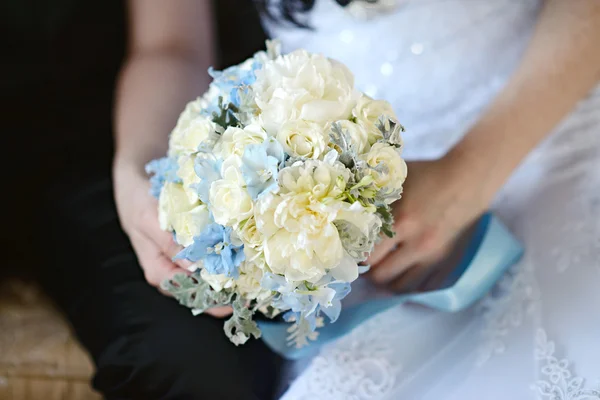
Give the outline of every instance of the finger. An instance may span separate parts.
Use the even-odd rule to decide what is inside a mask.
[[[421,255],[419,263],[413,266],[400,276],[393,281],[390,286],[393,290],[405,292],[409,291],[422,290],[426,283],[431,279],[432,275],[440,275],[439,279],[444,279],[452,270],[448,264],[456,261],[452,259],[444,259],[447,254],[444,246],[431,250],[421,242],[418,253]]]
[[[397,292],[402,292],[406,293],[415,291],[422,286],[424,281],[432,274],[431,266],[421,263],[412,266],[397,278],[390,283],[390,288]]]
[[[395,250],[400,242],[399,237],[395,237],[382,240],[381,242],[377,243],[372,252],[369,256],[366,261],[367,264],[373,266],[380,262],[382,260],[391,252]]]
[[[419,230],[419,226],[414,219],[402,215],[399,215],[395,222],[394,226],[395,236],[392,238],[387,238],[378,243],[369,257],[367,261],[370,265],[376,265],[398,246],[398,244],[409,239],[417,234]]]
[[[453,273],[460,262],[459,253],[456,251],[449,253],[441,251],[431,259],[435,264],[433,271],[421,284],[418,290],[423,291],[436,290],[440,288],[444,283]]]
[[[169,297],[173,297],[173,294],[167,291],[162,288],[164,283],[170,281],[177,275],[184,274],[189,276],[193,273],[188,270],[178,267],[180,266],[175,266],[173,269],[167,272],[167,270],[160,278],[159,283],[157,287],[158,291],[162,294]],[[168,258],[163,256],[164,258],[170,261]]]
[[[142,262],[144,267],[144,274],[147,281],[153,286],[159,288],[164,281],[172,278],[174,275],[188,272],[186,270],[179,267],[172,263],[170,259],[161,254],[156,258]]]
[[[145,278],[151,286],[159,287],[162,282],[176,274],[186,271],[176,265],[168,258],[164,255],[154,242],[142,234],[136,233],[132,233],[131,237],[131,241],[137,256],[139,262],[143,269]]]
[[[405,272],[409,268],[418,262],[419,262],[419,254],[414,248],[411,242],[405,242],[400,247],[389,254],[377,265],[373,267],[368,276],[375,282],[379,284],[388,284],[393,280],[397,278]]]
[[[145,220],[142,232],[148,239],[154,241],[163,254],[172,260],[183,248],[183,247],[177,244],[174,239],[172,233],[164,231],[161,229],[158,223],[158,216],[156,212],[154,212]],[[178,259],[173,262],[178,266],[187,270],[193,263],[185,259]]]
[[[448,277],[449,275],[449,271],[442,269],[436,269],[421,283],[417,289],[419,291],[430,291],[440,289]]]
[[[234,312],[233,311],[232,307],[228,306],[223,306],[225,307],[217,307],[206,310],[205,313],[217,318],[223,318],[228,316],[232,314]]]

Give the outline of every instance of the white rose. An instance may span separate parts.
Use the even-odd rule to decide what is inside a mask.
[[[292,166],[284,168],[279,173],[278,178],[281,194],[292,193],[300,195],[309,195],[316,200],[322,200],[328,197],[335,198],[345,190],[345,185],[350,177],[350,171],[342,164],[336,160],[327,159],[326,161],[314,160],[309,160],[296,162]],[[337,154],[332,150],[325,158],[329,158],[329,154]]]
[[[253,211],[253,204],[250,196],[244,186],[245,182],[240,170],[241,160],[239,156],[230,156],[223,164],[221,168],[221,174],[222,178],[212,183],[209,192],[209,199],[215,222],[222,225],[232,226],[250,217]]]
[[[175,236],[176,242],[182,246],[186,247],[192,244],[194,237],[198,236],[205,228],[205,227],[211,223],[210,214],[206,205],[202,204],[190,210],[190,211],[181,213],[176,216],[173,221],[173,228],[175,232]]]
[[[290,281],[303,281],[316,282],[324,276],[328,270],[336,268],[344,258],[345,254],[337,229],[333,223],[340,207],[335,208],[336,197],[343,192],[348,177],[347,170],[336,163],[331,164],[321,161],[309,160],[305,162],[300,162],[282,170],[279,176],[281,189],[278,194],[270,194],[259,199],[256,211],[257,226],[266,237],[264,248],[265,259],[270,269],[275,273],[283,275]]]
[[[384,169],[382,172],[376,171],[371,172],[376,186],[381,189],[394,190],[398,190],[402,189],[403,184],[407,176],[407,166],[405,162],[402,158],[398,149],[388,144],[379,142],[373,145],[369,152],[361,157],[372,167],[376,167],[381,163]]]
[[[239,266],[240,275],[236,282],[236,288],[246,299],[251,300],[255,299],[266,298],[270,296],[270,291],[266,290],[261,287],[261,282],[263,275],[263,271],[255,264],[251,262],[244,262]]]
[[[377,124],[381,116],[391,117],[389,118],[397,119],[390,103],[382,100],[375,100],[366,95],[361,95],[352,111],[352,115],[356,120],[356,122],[364,128],[368,134],[370,145],[382,138],[381,131],[377,128]]]
[[[195,202],[199,201],[198,195],[195,189],[192,188],[192,185],[197,184],[200,180],[196,173],[194,169],[195,159],[196,157],[193,155],[184,155],[179,157],[178,162],[179,167],[177,173],[177,175],[181,178],[182,182],[183,188],[190,202]]]
[[[354,79],[352,74],[343,64],[328,59],[322,55],[309,53],[303,50],[298,50],[266,62],[256,73],[256,82],[252,85],[263,126],[270,135],[276,135],[280,127],[287,121],[301,119],[319,123],[324,126],[328,122],[348,118],[356,101],[357,93],[354,89]]]
[[[228,127],[215,145],[214,152],[223,159],[227,159],[230,155],[242,156],[246,147],[251,144],[259,144],[263,143],[267,136],[265,131],[257,124],[247,125],[244,129],[236,127]]]
[[[235,284],[235,280],[234,279],[223,274],[212,274],[208,273],[205,269],[201,269],[200,274],[201,278],[210,285],[212,289],[218,292],[224,289],[234,288]]]
[[[241,222],[238,226],[236,230],[237,234],[244,245],[251,248],[255,248],[260,247],[263,243],[264,237],[257,227],[256,221],[254,216],[252,216],[246,220]]]
[[[195,207],[197,204],[190,202],[181,184],[166,182],[161,190],[159,197],[159,207],[158,209],[159,223],[162,230],[169,231],[173,231],[173,220],[175,215],[184,212],[188,211]]]
[[[344,120],[340,121],[337,121],[342,131],[348,134],[352,144],[358,154],[362,154],[366,151],[368,151],[370,146],[369,135],[364,126],[354,123],[348,120]]]
[[[191,154],[197,152],[199,147],[203,142],[212,145],[218,138],[217,129],[219,128],[210,119],[200,115],[190,119],[182,114],[174,130],[172,131],[169,142],[169,155],[174,156],[185,154]]]
[[[175,231],[176,242],[185,247],[193,243],[193,237],[199,235],[202,231],[210,222],[210,218],[208,210],[206,206],[198,202],[190,202],[188,197],[180,184],[167,182],[160,193],[159,200],[159,223],[162,230],[169,231]]]
[[[303,120],[292,120],[284,124],[278,132],[276,137],[286,152],[292,156],[318,159],[324,153],[327,146],[327,141],[322,126],[316,123]]]
[[[266,290],[261,287],[261,282],[263,275],[263,271],[253,262],[244,261],[240,264],[239,269],[240,275],[236,280],[223,274],[210,274],[205,269],[201,269],[200,274],[201,278],[210,285],[212,289],[218,292],[225,289],[234,289],[247,299],[252,300],[256,299],[261,300],[268,298],[271,294],[271,290]]]

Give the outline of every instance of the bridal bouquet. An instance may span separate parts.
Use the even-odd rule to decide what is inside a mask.
[[[284,55],[279,54],[277,43],[268,42],[267,51],[257,53],[249,60],[220,72],[209,70],[214,79],[205,95],[187,105],[170,136],[168,156],[148,164],[153,193],[159,200],[159,218],[162,229],[172,232],[175,241],[184,248],[175,258],[193,261],[190,275],[182,274],[163,284],[163,288],[196,314],[218,306],[232,306],[234,312],[223,328],[233,344],[243,344],[251,336],[260,337],[260,330],[253,318],[257,311],[271,318],[283,312],[283,320],[290,322],[289,344],[301,347],[317,336],[316,328],[327,322],[334,323],[341,311],[341,300],[350,292],[350,285],[367,267],[359,266],[367,257],[381,232],[391,236],[393,222],[389,205],[400,198],[407,171],[401,152],[403,127],[397,122],[389,103],[372,99],[354,89],[353,76],[344,65],[320,55],[300,50]]]

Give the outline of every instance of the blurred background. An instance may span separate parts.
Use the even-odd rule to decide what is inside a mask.
[[[87,119],[95,123],[89,134],[109,135],[111,119],[89,118],[90,113],[97,113],[94,97],[100,105],[113,95],[114,82],[121,60],[115,59],[110,71],[96,71],[99,76],[109,76],[112,80],[97,78],[92,86],[82,73],[92,71],[97,58],[114,54],[117,45],[122,59],[125,51],[123,40],[125,26],[124,0],[106,0],[111,6],[77,0],[55,0],[49,3],[26,0],[3,0],[0,4],[0,29],[3,45],[1,89],[2,125],[2,148],[33,149],[26,129],[43,129],[53,141],[36,145],[33,150],[51,154],[56,134],[68,124],[80,123]],[[51,269],[52,265],[44,265],[43,255],[39,248],[30,246],[32,232],[18,231],[21,219],[30,220],[33,216],[15,215],[10,210],[23,208],[23,204],[15,205],[11,196],[3,196],[2,219],[6,226],[17,226],[16,230],[3,229],[1,243],[3,260],[0,266],[0,400],[84,400],[102,398],[89,387],[93,369],[90,359],[74,337],[67,323],[35,283],[38,267]],[[265,35],[261,27],[258,14],[251,1],[229,0],[215,0],[218,59],[218,68],[240,62],[264,46]],[[42,171],[32,172],[36,179],[45,179],[68,166],[68,160],[57,160]],[[9,155],[2,158],[3,172],[15,168],[27,168],[27,164]],[[79,101],[67,104],[54,102],[58,90],[70,92],[64,98],[85,98],[86,102]],[[80,142],[92,140],[88,134],[78,138],[68,138],[75,150]],[[99,159],[89,162],[110,162],[111,153],[94,155]],[[26,190],[21,182],[12,182],[9,173],[7,187]],[[68,112],[68,120],[76,116],[82,121],[68,121],[62,114]],[[115,24],[115,14],[121,16],[121,24]],[[32,207],[37,198],[31,195]],[[40,74],[40,70],[47,71],[47,76]],[[112,110],[105,110],[107,117]]]

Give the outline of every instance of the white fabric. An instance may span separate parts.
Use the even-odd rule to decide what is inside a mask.
[[[282,398],[286,400],[323,399],[357,400],[374,399],[510,400],[531,399],[577,400],[600,399],[600,109],[600,87],[591,94],[524,162],[498,196],[493,209],[526,246],[525,258],[499,283],[493,293],[474,308],[458,314],[444,314],[413,306],[401,306],[374,318],[336,342],[326,346],[317,357],[294,366],[296,372],[303,370]],[[441,156],[462,137],[505,83],[526,48],[540,8],[539,0],[401,0],[397,10],[365,22],[354,18],[332,0],[318,0],[308,19],[313,30],[267,24],[273,36],[282,40],[285,51],[300,47],[323,53],[346,63],[356,75],[357,85],[374,96],[391,101],[406,129],[405,152],[408,159],[429,159]]]

